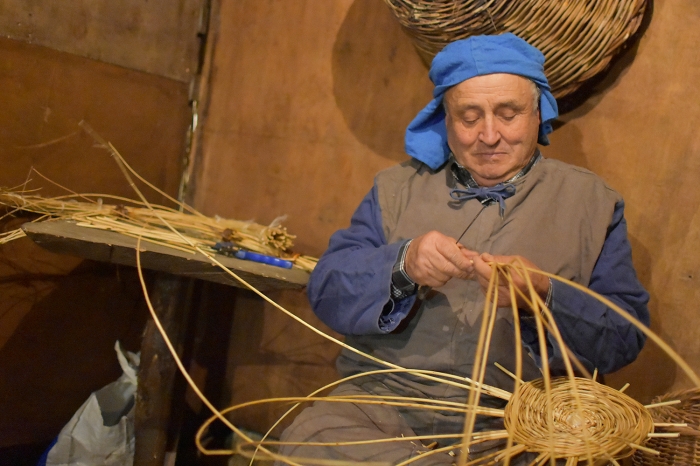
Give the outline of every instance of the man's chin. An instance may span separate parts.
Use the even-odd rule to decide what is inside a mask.
[[[472,175],[474,179],[479,185],[484,186],[493,186],[506,180],[510,178],[509,172],[499,171],[488,171],[481,173],[473,172]]]

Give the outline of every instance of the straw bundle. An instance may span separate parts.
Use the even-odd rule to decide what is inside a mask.
[[[546,58],[545,71],[555,97],[560,98],[574,91],[587,80],[604,70],[612,58],[622,49],[626,42],[637,30],[641,23],[646,6],[647,0],[605,0],[593,2],[589,0],[518,0],[385,0],[403,27],[412,38],[419,52],[426,63],[448,43],[475,35],[511,32],[521,37],[542,51]]]
[[[551,399],[547,399],[542,378],[523,384],[517,394],[506,407],[504,423],[514,442],[526,446],[528,452],[550,452],[556,457],[576,458],[576,461],[585,461],[589,456],[593,460],[606,460],[610,458],[623,458],[635,453],[631,445],[643,445],[654,429],[652,417],[643,405],[616,390],[588,379],[576,378],[575,384],[566,377],[552,379]],[[572,391],[576,389],[582,404],[580,408],[576,406]],[[548,403],[552,411],[552,422],[547,421]]]
[[[694,388],[657,397],[654,402],[662,402],[670,400],[680,400],[679,404],[663,406],[652,411],[654,421],[658,423],[685,423],[687,427],[675,428],[674,431],[680,432],[680,436],[676,438],[654,438],[650,440],[647,446],[661,452],[658,456],[637,452],[633,458],[633,465],[638,466],[696,465],[700,463],[700,389]]]
[[[294,236],[276,222],[266,226],[255,223],[205,216],[194,211],[190,214],[159,205],[145,206],[141,203],[123,198],[112,198],[120,204],[103,204],[103,197],[109,200],[109,196],[93,194],[72,195],[54,198],[48,198],[0,189],[0,205],[15,211],[23,211],[39,214],[41,220],[54,219],[73,220],[80,226],[113,231],[154,243],[193,253],[200,247],[212,253],[217,253],[213,248],[217,242],[229,241],[244,249],[292,261],[297,268],[312,271],[318,259],[291,252]],[[0,235],[0,244],[24,236],[20,229]]]

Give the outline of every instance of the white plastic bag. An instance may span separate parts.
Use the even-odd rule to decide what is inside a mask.
[[[72,418],[61,431],[46,458],[46,466],[90,466],[97,465],[116,466],[133,465],[134,449],[134,403],[140,355],[124,351],[117,340],[115,347],[118,359],[123,371],[122,377],[91,394],[87,401],[79,408]]]

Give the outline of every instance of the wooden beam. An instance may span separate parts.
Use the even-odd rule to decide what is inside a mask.
[[[163,466],[170,431],[177,433],[179,426],[171,426],[173,405],[180,407],[182,399],[173,399],[173,387],[178,368],[173,358],[153,320],[149,318],[144,333],[141,348],[141,355],[135,404],[134,423],[135,443],[134,466]],[[190,308],[192,281],[182,277],[159,272],[150,295],[151,301],[159,319],[180,357],[183,351],[187,333],[186,325]]]

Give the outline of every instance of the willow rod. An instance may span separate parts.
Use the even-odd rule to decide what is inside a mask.
[[[608,300],[586,288],[556,276],[537,270],[529,269],[522,264],[509,264],[491,263],[492,273],[487,294],[492,298],[486,300],[480,335],[482,342],[478,349],[474,374],[471,379],[452,380],[448,375],[407,369],[375,358],[345,344],[313,327],[276,303],[225,267],[212,254],[193,242],[172,226],[165,213],[158,213],[136,187],[125,165],[118,165],[149,211],[167,228],[188,245],[271,304],[316,333],[349,350],[389,367],[393,370],[468,389],[470,402],[461,410],[467,412],[462,443],[444,448],[451,450],[472,444],[488,435],[497,436],[503,433],[489,434],[474,433],[468,421],[475,419],[477,410],[485,408],[477,406],[481,392],[498,391],[483,384],[490,338],[495,317],[498,292],[497,282],[502,275],[510,288],[511,302],[515,303],[516,294],[522,295],[534,311],[541,354],[547,355],[546,348],[542,351],[547,331],[561,347],[569,379],[569,390],[573,393],[575,409],[580,413],[582,406],[570,359],[571,352],[564,343],[551,314],[533,288],[529,277],[531,272],[538,273],[568,284],[594,297],[628,320],[654,341],[681,366],[699,387],[700,381],[680,357],[649,330]],[[149,310],[180,370],[197,395],[214,414],[213,420],[219,419],[229,428],[252,446],[256,443],[227,420],[222,412],[217,410],[204,396],[189,376],[166,335],[149,300],[140,265],[140,238],[137,245],[137,267]],[[549,432],[546,450],[540,452],[534,464],[554,463],[556,459],[552,421],[553,416],[551,403],[552,389],[546,357],[543,359],[544,385],[547,403],[546,415]],[[496,461],[504,460],[508,462],[511,457],[520,454],[526,447],[522,444],[514,445],[509,432],[507,448],[496,453],[492,458]],[[323,401],[365,403],[370,401],[387,404],[395,401],[364,398],[315,397]],[[291,459],[269,451],[259,444],[255,447],[267,456],[293,465],[298,463]],[[514,288],[512,273],[516,273],[525,280],[529,296]],[[400,406],[411,406],[420,408],[445,410],[445,405],[406,402]],[[118,164],[121,157],[111,144],[103,140],[102,146],[110,152]],[[583,435],[588,463],[593,463],[586,430]],[[630,441],[624,444],[632,449],[659,453]],[[467,463],[466,455],[460,455],[460,464],[482,464],[484,457]],[[290,402],[313,401],[314,397],[297,397],[286,399]],[[508,395],[509,403],[520,399],[520,390]],[[521,368],[519,364],[516,370],[516,387],[520,384]],[[332,461],[317,460],[314,464],[336,464]],[[573,464],[573,457],[567,457],[567,463]],[[435,454],[433,450],[423,455]],[[258,404],[271,400],[259,400]],[[413,460],[408,460],[403,464],[408,464]],[[616,463],[615,459],[610,458],[611,462]],[[517,311],[513,303],[513,312]]]

